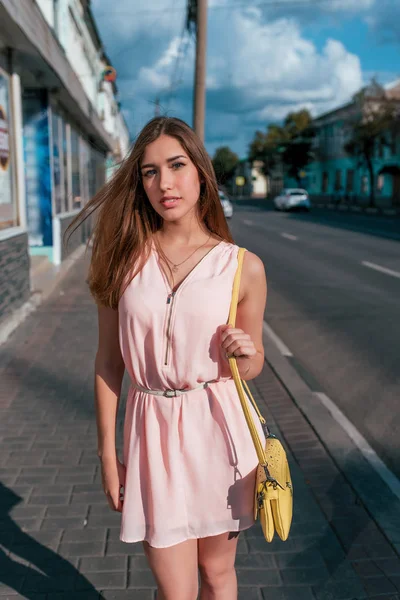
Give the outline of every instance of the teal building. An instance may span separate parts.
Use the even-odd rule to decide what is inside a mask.
[[[355,114],[357,109],[355,103],[351,102],[313,120],[316,131],[313,146],[314,160],[304,169],[302,176],[301,187],[307,189],[313,202],[367,206],[370,201],[370,184],[368,171],[365,165],[360,165],[359,160],[348,155],[344,148],[350,136],[350,120]],[[377,143],[374,154],[373,163],[375,178],[375,206],[383,208],[400,208],[400,135],[392,131],[388,131],[384,138],[384,143]],[[400,95],[400,81],[389,88],[387,94]],[[285,177],[284,187],[298,187],[299,183],[295,179]]]

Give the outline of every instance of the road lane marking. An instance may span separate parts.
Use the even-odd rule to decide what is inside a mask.
[[[290,240],[295,241],[298,239],[297,237],[291,234],[285,233],[281,233],[281,236],[285,238]]]
[[[397,278],[400,278],[400,272],[395,271],[367,261],[362,261],[362,264],[367,267],[378,271]]]
[[[268,324],[264,320],[263,325],[263,329],[266,334],[269,338],[270,337],[277,347],[283,356],[292,357],[293,355],[291,352],[284,343],[277,335]]]
[[[243,220],[244,224],[245,224],[249,226],[252,226],[253,225],[253,221],[246,219]]]
[[[346,433],[357,447],[365,459],[385,482],[393,493],[400,499],[400,481],[396,475],[392,472],[380,458],[367,441],[349,420],[340,409],[325,393],[311,390],[303,378],[297,374],[309,389],[311,394],[313,394],[330,413],[334,419]],[[264,320],[263,325],[264,332],[284,356],[292,357],[293,355],[283,342],[275,333],[269,325]]]
[[[400,499],[400,481],[396,476],[379,457],[367,441],[337,406],[325,393],[319,392],[314,392],[314,394],[331,414],[334,419],[343,429],[358,448],[364,457],[379,474],[394,494]]]

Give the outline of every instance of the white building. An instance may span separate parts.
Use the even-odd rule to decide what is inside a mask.
[[[111,65],[105,53],[90,7],[90,0],[0,0],[0,320],[13,309],[24,303],[30,294],[30,256],[44,254],[57,265],[81,243],[88,232],[85,228],[75,235],[67,250],[62,243],[63,233],[79,210],[105,181],[107,171],[122,159],[129,147],[129,134],[117,98],[116,82],[104,81],[105,68]]]

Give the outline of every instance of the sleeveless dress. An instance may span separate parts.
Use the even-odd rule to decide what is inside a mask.
[[[254,524],[253,506],[257,457],[228,365],[220,344],[219,327],[227,322],[237,261],[238,246],[221,241],[192,270],[173,295],[155,250],[151,252],[149,260],[128,286],[119,302],[119,334],[121,351],[131,381],[148,390],[189,389],[188,393],[174,397],[154,395],[130,387],[125,411],[123,460],[126,467],[126,476],[120,538],[124,542],[146,541],[153,547],[168,547],[187,540],[243,530]],[[253,407],[250,407],[261,437],[263,433]],[[190,390],[207,381],[215,381],[205,388]]]

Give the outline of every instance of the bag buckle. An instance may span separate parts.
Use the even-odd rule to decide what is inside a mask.
[[[286,489],[272,476],[271,475],[268,469],[268,465],[263,465],[264,470],[265,474],[266,480],[264,483],[264,488],[266,488],[267,483],[271,483],[274,490],[279,486],[282,490]]]
[[[177,395],[177,390],[172,390],[173,389],[169,390],[165,390],[163,395],[168,398],[176,397]]]

